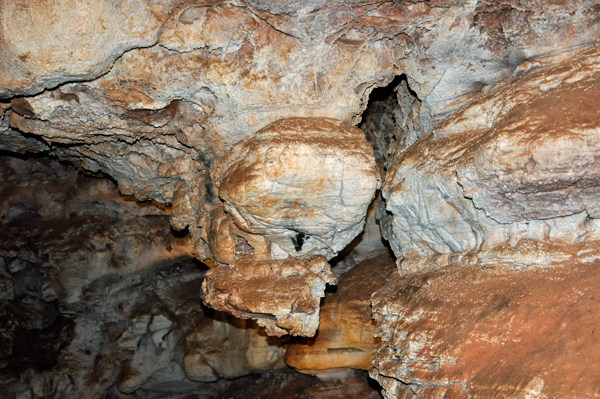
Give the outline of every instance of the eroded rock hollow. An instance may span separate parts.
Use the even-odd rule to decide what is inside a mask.
[[[600,44],[600,5],[594,0],[540,1],[270,1],[88,0],[81,2],[0,0],[0,397],[13,399],[62,398],[142,399],[225,398],[576,398],[597,396],[600,386],[596,364],[598,320],[597,271],[600,260]]]

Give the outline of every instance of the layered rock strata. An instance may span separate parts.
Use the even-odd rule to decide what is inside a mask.
[[[441,267],[472,255],[484,263],[500,263],[517,267],[536,265],[543,266],[566,259],[559,245],[600,239],[596,198],[600,189],[596,159],[600,154],[600,79],[599,49],[593,47],[562,62],[563,57],[523,64],[515,72],[514,82],[503,81],[487,89],[488,93],[448,118],[434,130],[433,134],[419,140],[399,157],[387,174],[382,188],[388,215],[381,214],[384,233],[397,256],[402,259],[398,266],[404,274],[432,267]]]
[[[286,334],[306,336],[313,336],[319,325],[320,300],[324,296],[326,284],[336,284],[336,278],[331,272],[329,265],[324,256],[315,256],[305,261],[292,258],[280,261],[272,260],[258,261],[251,257],[243,258],[235,264],[235,267],[222,266],[209,270],[202,285],[202,296],[205,303],[214,309],[231,313],[237,317],[255,319],[261,327],[265,327],[267,334],[279,336]]]
[[[386,251],[371,259],[362,262],[341,276],[336,291],[327,294],[321,306],[319,328],[316,336],[312,338],[292,338],[286,350],[285,359],[287,364],[303,372],[311,372],[319,376],[319,371],[343,368],[361,369],[368,370],[371,360],[371,353],[379,342],[375,335],[375,325],[371,316],[371,295],[383,287],[391,273],[395,273],[394,261]]]

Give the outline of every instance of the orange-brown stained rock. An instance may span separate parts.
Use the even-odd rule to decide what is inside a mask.
[[[288,365],[301,370],[324,370],[338,368],[352,368],[368,370],[371,359],[371,354],[380,340],[375,337],[375,324],[371,317],[371,295],[383,286],[391,273],[395,271],[394,261],[388,252],[373,259],[364,261],[342,276],[338,285],[337,292],[327,294],[321,309],[319,329],[315,337],[293,339],[287,349],[285,359]]]
[[[577,398],[597,397],[600,392],[600,366],[598,362],[600,351],[600,299],[597,292],[600,282],[600,261],[585,263],[568,262],[553,268],[531,268],[518,272],[498,267],[454,266],[438,271],[401,278],[397,276],[373,297],[374,314],[384,341],[373,355],[371,375],[383,385],[385,397],[426,398]]]
[[[317,256],[305,261],[291,258],[282,261],[268,260],[258,260],[249,256],[237,261],[234,267],[220,266],[207,272],[203,283],[201,295],[205,304],[217,310],[230,313],[239,318],[256,319],[259,325],[266,328],[266,334],[280,336],[287,334],[305,336],[313,336],[318,327],[320,298],[324,297],[325,283],[335,284],[337,278],[331,273],[329,264],[323,256]]]
[[[321,381],[315,385],[305,390],[303,394],[296,397],[299,399],[378,399],[381,397],[377,390],[370,385],[366,375],[359,373],[345,380],[339,381]]]

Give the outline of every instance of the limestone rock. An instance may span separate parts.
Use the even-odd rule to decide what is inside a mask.
[[[142,0],[111,1],[107,0],[87,0],[74,6],[70,1],[58,0],[47,2],[32,2],[22,3],[9,0],[5,0],[0,3],[2,11],[0,18],[1,35],[0,46],[0,55],[7,67],[2,69],[0,76],[0,98],[35,94],[47,88],[52,88],[65,82],[92,79],[109,70],[115,60],[128,50],[155,44],[159,38],[162,21],[167,10],[166,2],[150,2]]]
[[[229,155],[221,163],[220,197],[225,201],[225,208],[232,216],[240,229],[262,235],[288,253],[296,257],[306,257],[321,254],[331,258],[350,243],[363,229],[368,207],[372,200],[379,183],[372,148],[368,146],[361,131],[346,124],[332,119],[318,118],[288,118],[274,123],[262,129],[252,137],[236,144]]]
[[[568,243],[599,239],[600,231],[596,198],[600,189],[599,171],[595,159],[600,153],[600,85],[600,51],[596,48],[583,51],[567,62],[552,63],[513,82],[501,82],[471,105],[450,117],[429,136],[421,139],[400,156],[386,176],[382,189],[390,215],[382,215],[385,234],[397,256],[406,258],[400,266],[405,273],[431,266],[442,266],[459,260],[465,255],[474,251],[488,251],[497,246],[508,245],[516,247],[520,241],[549,239]],[[506,259],[504,263],[516,266],[552,263],[531,254],[528,261],[516,262]]]
[[[328,264],[323,256],[315,256],[305,261],[291,258],[281,261],[269,260],[257,261],[252,258],[243,258],[232,267],[222,266],[209,270],[202,285],[202,295],[204,303],[217,310],[230,313],[237,317],[257,320],[259,325],[265,327],[267,334],[279,336],[286,334],[305,336],[313,336],[318,328],[320,299],[324,296],[325,284],[336,284],[336,278],[331,272]]]
[[[324,370],[344,368],[368,369],[371,361],[371,354],[380,340],[375,337],[375,324],[371,316],[371,295],[382,287],[389,277],[390,273],[396,273],[394,262],[389,253],[385,252],[378,256],[363,262],[341,276],[336,292],[327,294],[321,306],[319,328],[315,338],[292,338],[286,350],[285,359],[287,364],[302,371],[309,370]]]
[[[191,237],[171,234],[169,226],[169,208],[135,201],[119,195],[115,184],[107,179],[82,175],[74,168],[47,158],[27,160],[0,155],[0,396],[10,398],[45,397],[78,398],[121,397],[120,390],[135,398],[172,397],[192,392],[210,393],[216,399],[228,388],[227,384],[197,382],[244,375],[257,371],[266,372],[283,367],[283,348],[278,339],[261,335],[257,328],[244,328],[245,321],[235,321],[203,308],[198,294],[206,269],[192,257]],[[217,370],[211,377],[195,378],[185,354],[204,356],[208,360],[207,371]],[[213,345],[225,341],[232,343],[218,351],[213,351]]]
[[[599,261],[583,262],[575,260],[563,262],[552,268],[528,268],[518,272],[502,266],[456,265],[432,272],[403,277],[395,274],[384,288],[373,296],[373,310],[382,342],[374,353],[370,374],[382,385],[385,398],[429,398],[452,397],[459,398],[520,397],[563,398],[592,397],[600,385],[596,359],[600,343],[594,336],[600,325],[596,315],[600,307],[597,297],[597,287],[600,282]]]
[[[206,321],[198,326],[186,337],[187,345],[186,355],[183,360],[183,367],[189,380],[203,382],[214,381],[220,378],[232,379],[258,372],[286,368],[283,359],[284,349],[280,340],[264,335],[253,321],[235,319],[217,311],[213,318]]]

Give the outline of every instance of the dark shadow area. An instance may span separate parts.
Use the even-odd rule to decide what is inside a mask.
[[[371,92],[367,106],[362,116],[362,121],[359,127],[365,134],[367,140],[373,148],[375,157],[383,179],[385,171],[391,162],[403,151],[415,142],[423,133],[420,117],[420,101],[416,93],[410,86],[410,82],[405,73],[395,77],[387,86],[376,88]]]
[[[407,81],[407,77],[405,73],[394,77],[394,78],[387,86],[378,87],[372,90],[370,94],[369,99],[365,113],[369,111],[370,107],[372,109],[376,102],[387,101],[391,98],[395,98],[395,91],[402,81]],[[416,93],[411,91],[416,97]]]

